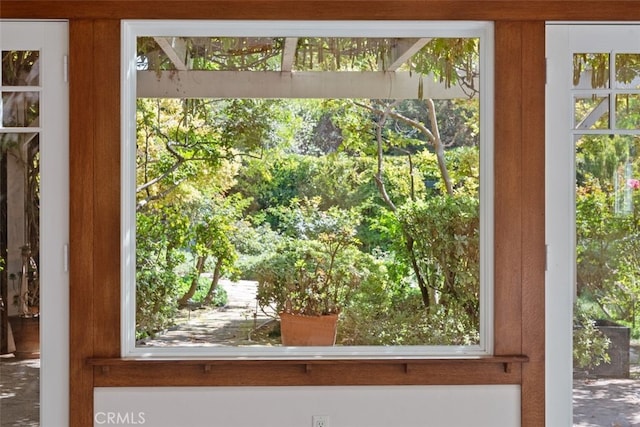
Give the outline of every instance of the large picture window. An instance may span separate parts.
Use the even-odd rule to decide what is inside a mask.
[[[474,22],[277,22],[245,21],[123,21],[122,248],[122,356],[298,358],[304,357],[365,358],[486,355],[492,353],[493,248],[492,25]],[[327,338],[307,336],[310,331],[327,332]],[[302,323],[302,338],[295,327]]]

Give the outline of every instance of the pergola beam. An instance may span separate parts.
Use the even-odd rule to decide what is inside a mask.
[[[386,65],[385,71],[396,71],[432,39],[430,38],[415,38],[413,39],[396,39],[395,43],[389,54],[387,61],[388,65]]]
[[[184,71],[188,70],[187,63],[187,48],[186,43],[183,38],[175,37],[168,38],[162,37],[154,37],[154,40],[164,52],[177,70]]]
[[[400,72],[297,72],[286,73],[276,72],[212,71],[137,71],[137,96],[141,98],[357,98],[380,99],[418,99],[420,80],[418,73]],[[447,88],[432,76],[423,76],[423,97],[437,99],[469,98],[459,86]]]
[[[287,37],[284,41],[284,45],[282,54],[281,67],[281,72],[291,72],[293,68],[294,63],[297,49],[298,38],[292,37]]]
[[[603,97],[595,108],[592,109],[581,122],[576,125],[576,129],[580,130],[584,130],[591,129],[593,125],[605,115],[609,112],[609,97]]]

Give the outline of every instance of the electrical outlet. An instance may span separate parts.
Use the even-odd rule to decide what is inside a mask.
[[[312,427],[329,427],[329,416],[325,415],[313,415],[312,418]]]

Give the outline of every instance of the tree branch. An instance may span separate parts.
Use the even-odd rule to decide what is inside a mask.
[[[448,195],[453,195],[453,187],[446,163],[444,152],[445,147],[441,140],[437,120],[434,103],[432,99],[425,99],[428,111],[428,115],[433,131],[429,130],[425,125],[417,121],[389,109],[398,104],[399,100],[392,104],[384,110],[381,110],[368,105],[356,102],[355,104],[372,112],[380,116],[389,116],[413,127],[417,129],[427,137],[434,149],[440,172]]]
[[[377,125],[376,135],[377,145],[377,171],[374,176],[377,187],[384,201],[394,213],[397,212],[397,208],[387,193],[384,180],[383,144],[382,131],[383,127],[392,108],[396,106],[399,101],[395,101],[395,102],[387,106],[383,112]]]

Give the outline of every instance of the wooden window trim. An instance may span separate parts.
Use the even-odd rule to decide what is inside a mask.
[[[270,21],[192,21],[188,24],[181,20],[135,21],[124,20],[122,24],[123,56],[125,62],[122,76],[123,92],[122,117],[134,117],[135,109],[134,99],[149,96],[144,89],[140,93],[140,75],[138,75],[138,92],[135,87],[135,42],[141,37],[188,32],[190,36],[205,36],[214,31],[216,35],[235,37],[249,31],[270,34],[275,30],[279,37],[303,28],[307,31],[334,36],[363,37],[383,37],[400,32],[418,37],[460,37],[479,40],[480,76],[478,80],[483,93],[478,98],[479,109],[484,112],[479,123],[481,129],[480,144],[481,171],[480,178],[480,234],[480,290],[479,339],[477,343],[454,346],[443,345],[405,346],[395,345],[370,348],[355,346],[338,346],[310,352],[302,349],[267,348],[260,346],[248,349],[234,347],[214,348],[176,346],[163,348],[136,345],[134,330],[136,313],[135,300],[135,258],[129,249],[122,253],[123,273],[121,354],[123,358],[175,359],[184,358],[221,358],[227,360],[238,358],[260,359],[307,358],[346,359],[467,357],[490,356],[494,352],[493,327],[493,188],[493,89],[493,24],[485,21],[425,22],[408,21],[400,23],[385,20],[376,24],[354,21],[332,21],[328,23],[290,21],[282,22],[276,26]],[[134,180],[135,134],[131,121],[123,124],[124,169],[121,174],[123,199],[122,248],[130,248],[135,238]],[[199,87],[186,88],[183,83],[179,92],[184,96],[193,96],[201,91]],[[152,70],[152,80],[157,78]],[[233,77],[223,76],[227,80]]]
[[[161,360],[103,359],[90,359],[86,362],[93,368],[94,386],[99,387],[159,386],[229,386],[246,385],[248,378],[252,386],[348,385],[444,385],[503,384],[521,384],[521,365],[529,361],[527,356],[502,356],[498,357],[482,357],[467,359],[443,358],[432,359],[390,360],[375,359],[363,360],[245,360],[231,361],[209,360]]]
[[[72,189],[71,317],[72,413],[79,426],[91,416],[92,401],[85,396],[91,396],[94,387],[194,385],[229,386],[286,385],[509,384],[522,384],[523,425],[541,425],[526,420],[539,420],[544,411],[544,227],[544,174],[539,162],[544,153],[544,23],[496,22],[496,107],[495,234],[496,255],[495,288],[495,360],[463,360],[383,361],[378,363],[340,360],[324,363],[270,361],[250,363],[239,361],[216,364],[210,361],[120,361],[120,286],[119,243],[120,163],[119,153],[120,121],[119,111],[120,97],[119,20],[72,20],[70,41]],[[504,355],[516,355],[506,370]],[[84,64],[76,64],[75,58],[84,58]],[[218,375],[202,375],[214,371]]]
[[[71,427],[92,425],[94,386],[161,385],[177,384],[179,376],[181,385],[259,385],[276,376],[278,385],[370,384],[373,377],[379,384],[521,384],[522,426],[544,426],[544,20],[640,20],[640,12],[635,1],[541,1],[371,0],[365,9],[361,1],[281,0],[243,0],[241,10],[233,0],[134,1],[26,0],[3,0],[1,18],[70,19],[70,172],[71,180],[70,291]],[[496,102],[496,186],[495,357],[490,363],[467,360],[398,361],[379,363],[336,361],[327,364],[264,362],[247,366],[237,361],[214,366],[210,361],[180,362],[126,362],[119,360],[120,349],[119,286],[119,130],[120,19],[189,19],[440,19],[495,20]],[[508,373],[501,357],[523,354],[529,360],[516,356]]]

